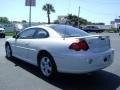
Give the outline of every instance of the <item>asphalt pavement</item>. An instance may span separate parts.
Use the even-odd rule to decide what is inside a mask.
[[[110,66],[103,70],[98,71],[91,74],[78,75],[66,74],[58,74],[58,75],[55,79],[49,80],[42,77],[39,72],[38,68],[34,66],[19,60],[19,59],[14,58],[10,60],[6,59],[5,54],[4,44],[6,39],[0,38],[0,90],[120,90],[120,51],[120,36],[116,33],[103,33],[103,35],[107,35],[110,36],[111,42],[111,47],[115,49],[114,63]],[[7,38],[9,38],[8,36]]]

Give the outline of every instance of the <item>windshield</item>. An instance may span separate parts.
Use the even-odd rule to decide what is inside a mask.
[[[86,36],[90,35],[86,32],[82,30],[71,26],[65,25],[51,25],[53,26],[49,26],[53,29],[63,37],[76,37]]]

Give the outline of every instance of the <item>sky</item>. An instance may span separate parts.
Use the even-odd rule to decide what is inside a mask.
[[[88,20],[89,21],[96,23],[102,22],[108,24],[110,24],[110,21],[112,21],[116,18],[119,18],[120,14],[120,0],[36,0],[36,6],[34,7],[32,7],[32,22],[47,22],[47,17],[46,12],[42,10],[43,5],[46,5],[44,4],[49,3],[53,5],[55,9],[56,12],[55,13],[51,13],[51,21],[57,20],[58,16],[65,16],[69,14],[78,15],[78,9],[80,5],[80,17],[81,17]],[[7,18],[11,21],[20,21],[24,20],[29,21],[29,7],[27,6],[25,6],[25,0],[0,0],[0,17],[9,17]]]

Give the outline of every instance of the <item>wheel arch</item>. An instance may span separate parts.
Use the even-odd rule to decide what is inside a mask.
[[[39,58],[43,56],[42,55],[46,54],[50,56],[51,56],[51,57],[53,60],[56,66],[56,64],[56,63],[52,54],[46,50],[40,50],[37,55],[37,65],[39,65]],[[56,67],[56,68],[57,68],[58,67]]]
[[[5,41],[5,48],[8,44],[9,45],[11,44],[7,41],[6,43]]]

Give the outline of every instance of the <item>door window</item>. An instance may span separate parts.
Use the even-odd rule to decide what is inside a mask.
[[[20,34],[18,38],[21,39],[32,39],[34,34],[36,30],[34,29],[28,29],[26,30],[21,33]]]

